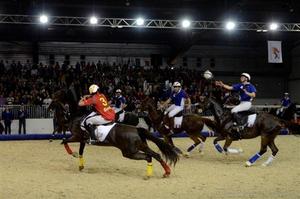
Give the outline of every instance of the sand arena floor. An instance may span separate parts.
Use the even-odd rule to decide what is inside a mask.
[[[275,140],[280,151],[272,165],[268,167],[260,166],[270,154],[270,149],[252,168],[247,168],[243,165],[249,157],[258,151],[260,144],[260,139],[244,140],[233,144],[233,146],[243,148],[244,153],[237,155],[228,155],[218,154],[213,147],[211,138],[207,140],[204,155],[199,154],[196,149],[188,159],[182,157],[172,172],[170,178],[162,178],[163,171],[158,162],[154,162],[154,176],[149,180],[143,180],[147,163],[143,161],[135,161],[123,158],[118,149],[110,147],[87,146],[84,154],[85,160],[85,168],[82,172],[78,172],[78,159],[68,155],[58,140],[51,143],[47,141],[14,141],[0,142],[0,154],[1,159],[0,168],[0,198],[7,199],[23,198],[21,199],[48,198],[56,199],[61,198],[81,199],[86,198],[128,198],[132,199],[137,198],[161,198],[165,199],[184,198],[193,199],[202,198],[232,199],[237,198],[277,199],[282,198],[289,199],[300,198],[300,138],[293,136],[280,136]],[[180,148],[185,150],[192,141],[186,138],[179,138],[174,141]],[[78,149],[78,144],[71,144],[74,151]],[[156,151],[155,147],[151,145]]]

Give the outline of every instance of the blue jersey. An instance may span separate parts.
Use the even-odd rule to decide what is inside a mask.
[[[121,108],[121,104],[125,104],[126,103],[126,99],[122,96],[117,97],[116,95],[113,99],[114,103],[116,108]]]
[[[291,103],[291,101],[289,97],[285,98],[284,97],[281,101],[281,105],[284,107],[288,107]]]
[[[244,88],[247,92],[252,93],[256,93],[256,89],[255,86],[250,83],[246,84],[239,83],[237,84],[232,85],[234,91],[238,91],[240,95],[240,101],[251,101],[252,99],[251,97],[244,92]]]
[[[175,91],[172,92],[170,97],[172,101],[172,103],[176,105],[177,106],[184,106],[184,100],[182,99],[187,99],[188,97],[188,96],[185,91],[181,89],[178,93],[175,93]]]

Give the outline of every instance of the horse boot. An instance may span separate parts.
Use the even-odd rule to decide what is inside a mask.
[[[174,134],[174,117],[170,117],[169,120],[170,133],[173,134]]]

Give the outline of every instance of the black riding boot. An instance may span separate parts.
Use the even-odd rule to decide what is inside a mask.
[[[241,117],[240,114],[236,113],[233,113],[234,123],[233,122],[234,128],[238,131],[236,132],[240,132],[244,129],[243,128],[241,121]]]
[[[90,139],[93,140],[97,140],[95,133],[95,131],[96,127],[94,125],[90,124],[85,127],[90,136]]]

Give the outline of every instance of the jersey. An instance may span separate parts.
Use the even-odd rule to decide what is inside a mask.
[[[98,93],[84,100],[83,102],[85,106],[90,105],[94,106],[94,107],[99,114],[101,114],[104,119],[109,120],[114,120],[115,118],[115,111],[110,107],[106,98],[103,94]]]
[[[281,103],[282,106],[284,107],[288,107],[291,103],[291,101],[289,97],[285,98],[286,97],[282,98]]]
[[[184,106],[184,100],[188,98],[188,97],[187,93],[183,90],[181,89],[177,94],[174,90],[171,94],[170,99],[173,101],[171,102],[177,106]]]
[[[113,99],[113,101],[115,105],[116,108],[121,108],[121,104],[125,104],[126,102],[126,101],[125,97],[121,96],[117,97],[116,95]]]
[[[252,93],[256,93],[256,89],[255,86],[250,83],[245,84],[240,83],[232,85],[234,91],[238,91],[240,96],[240,101],[252,101],[252,97],[251,97],[244,92],[244,88],[247,92]]]

